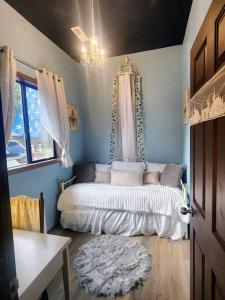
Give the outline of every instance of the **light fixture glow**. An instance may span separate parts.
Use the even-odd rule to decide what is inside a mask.
[[[104,52],[99,46],[98,40],[95,34],[94,12],[94,5],[93,0],[92,1],[92,21],[93,33],[92,37],[88,40],[86,47],[82,47],[81,56],[81,61],[80,59],[81,64],[90,66],[95,69],[97,67],[104,64],[105,61]]]

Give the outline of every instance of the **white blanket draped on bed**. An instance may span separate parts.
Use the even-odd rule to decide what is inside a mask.
[[[103,184],[90,183],[86,184],[77,184],[70,187],[61,194],[58,203],[58,210],[62,211],[80,208],[89,208],[119,211],[123,211],[146,214],[155,214],[168,216],[181,221],[185,223],[189,223],[189,216],[184,216],[180,214],[180,208],[184,205],[181,190],[160,185],[149,185],[129,187],[125,186],[113,186],[109,184]]]
[[[173,240],[178,240],[182,239],[187,229],[187,225],[183,222],[164,215],[159,215],[139,214],[130,212],[99,209],[91,209],[80,208],[76,209],[62,211],[61,218],[61,224],[63,228],[71,229],[80,232],[91,232],[92,234],[99,235],[102,233],[114,234],[127,236],[144,235],[152,235],[156,233],[159,237],[171,238]]]

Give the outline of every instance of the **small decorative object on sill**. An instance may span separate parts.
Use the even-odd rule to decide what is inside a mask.
[[[190,112],[190,93],[188,88],[186,89],[185,89],[183,97],[183,106],[184,120],[184,124],[189,124]]]
[[[189,118],[190,125],[194,125],[203,122],[220,117],[225,116],[225,66],[219,71],[195,94],[190,101],[190,120]]]
[[[68,113],[69,125],[69,129],[72,131],[78,131],[80,129],[79,116],[79,110],[77,106],[71,104],[67,104]]]

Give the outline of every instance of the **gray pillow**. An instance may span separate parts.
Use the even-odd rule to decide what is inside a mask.
[[[95,180],[95,163],[81,163],[83,164],[75,165],[74,168],[74,174],[76,175],[75,182],[78,183],[87,183],[94,182]]]
[[[169,164],[168,166],[167,164],[161,176],[160,180],[160,184],[176,188],[180,186],[180,181],[183,175],[184,170],[184,166],[183,164],[179,165],[173,165]]]

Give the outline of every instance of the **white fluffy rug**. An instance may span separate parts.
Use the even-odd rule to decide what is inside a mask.
[[[81,247],[80,248],[74,260],[73,268],[77,279],[81,287],[86,289],[88,293],[97,296],[113,296],[124,295],[147,279],[147,277],[151,269],[151,257],[147,250],[143,245],[131,238],[122,236],[105,235],[100,237],[93,239]]]

